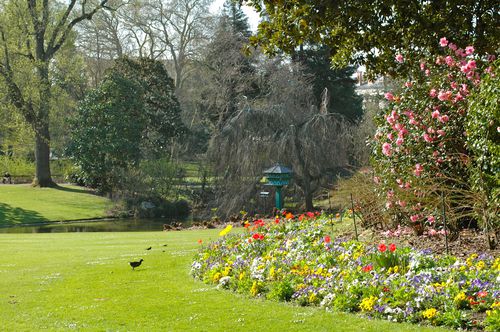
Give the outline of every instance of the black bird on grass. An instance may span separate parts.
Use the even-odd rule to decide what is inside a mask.
[[[152,249],[151,245],[150,247],[146,248],[146,250],[151,250]]]
[[[140,261],[134,262],[129,262],[129,264],[133,269],[134,270],[135,268],[140,266],[143,261],[143,259],[138,260]]]

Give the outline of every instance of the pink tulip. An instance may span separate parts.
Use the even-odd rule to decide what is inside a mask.
[[[386,94],[384,95],[387,100],[392,101],[394,100],[394,97],[392,93],[390,92],[386,92],[388,93],[384,93]]]
[[[437,109],[436,111],[432,112],[431,116],[434,120],[435,119],[439,118],[440,113]]]
[[[414,222],[418,221],[419,217],[419,215],[412,215],[411,217],[410,215],[410,219],[413,223]]]
[[[431,89],[429,92],[429,96],[433,98],[434,98],[437,96],[437,92],[436,89]]]
[[[443,38],[440,38],[439,42],[441,47],[446,47],[448,44],[449,43],[446,37],[441,37]]]
[[[431,215],[429,217],[428,215],[427,221],[430,223],[434,223],[435,221],[435,217]]]
[[[448,46],[452,51],[456,51],[457,49],[457,45],[452,43],[449,43]]]
[[[404,59],[402,55],[401,54],[397,54],[395,57],[395,60],[400,63],[403,63]]]
[[[439,118],[439,122],[440,121],[443,123],[445,123],[449,121],[449,119],[448,115],[444,114],[446,115],[444,115]]]

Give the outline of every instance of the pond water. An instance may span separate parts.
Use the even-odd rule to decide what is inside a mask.
[[[56,222],[49,224],[22,226],[16,226],[0,228],[0,233],[53,233],[76,232],[116,232],[163,231],[163,224],[170,224],[176,222],[181,222],[184,227],[189,227],[192,222],[188,219],[163,219],[120,219],[93,221],[77,222]]]

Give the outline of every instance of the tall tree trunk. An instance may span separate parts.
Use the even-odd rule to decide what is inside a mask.
[[[50,164],[49,155],[50,157],[49,134],[48,122],[38,128],[35,135],[35,148],[36,170],[35,177],[33,181],[33,186],[48,187],[56,186],[51,177]]]
[[[51,177],[50,164],[50,144],[49,121],[50,99],[51,94],[48,73],[48,63],[41,63],[37,69],[37,71],[40,81],[39,95],[40,101],[39,109],[36,123],[35,124],[35,150],[36,170],[35,177],[33,181],[33,186],[48,187],[56,186]]]
[[[313,199],[313,191],[311,187],[311,180],[309,174],[305,171],[302,184],[303,184],[302,189],[304,194],[306,211],[310,211],[314,210]]]

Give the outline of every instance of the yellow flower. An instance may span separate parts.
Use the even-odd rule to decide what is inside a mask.
[[[485,266],[486,265],[484,261],[480,260],[482,261],[479,261],[476,265],[476,269],[478,270],[482,270]]]
[[[230,266],[227,266],[222,273],[222,276],[228,276],[232,269]]]
[[[245,272],[241,272],[239,276],[239,280],[242,280],[245,276]]]
[[[230,224],[226,226],[219,234],[219,236],[224,236],[230,232],[232,230],[233,226]]]
[[[466,296],[464,292],[460,292],[462,293],[457,294],[454,299],[456,303],[457,301],[458,303],[466,300],[467,297]]]
[[[378,298],[374,296],[371,296],[367,298],[363,298],[359,306],[362,311],[369,311],[373,310],[373,307],[378,299]]]
[[[259,286],[257,281],[254,281],[252,286],[250,292],[252,296],[256,296],[259,292]]]
[[[219,272],[218,272],[214,274],[212,279],[214,283],[216,283],[222,278],[222,274]]]
[[[276,272],[274,266],[272,267],[271,268],[269,272],[269,275],[270,279],[275,279],[276,275]]]
[[[422,312],[422,316],[427,319],[431,319],[435,317],[437,315],[438,311],[434,308],[430,308]]]
[[[317,297],[315,293],[313,292],[311,292],[309,297],[309,301],[310,303],[314,303],[317,299]]]
[[[491,305],[491,309],[500,309],[500,302],[495,302]]]

